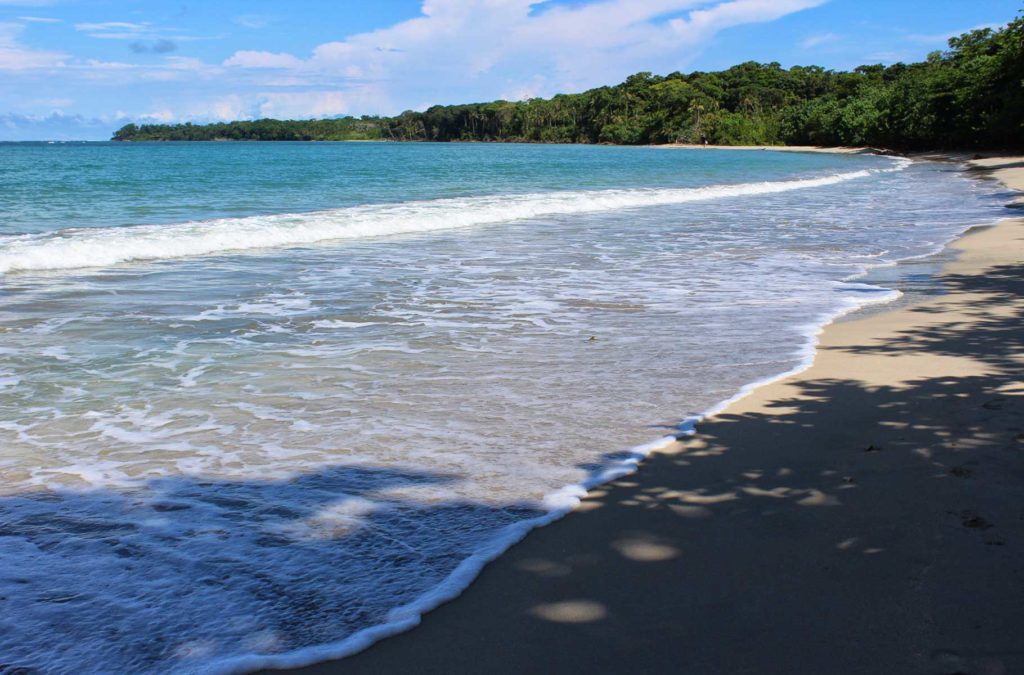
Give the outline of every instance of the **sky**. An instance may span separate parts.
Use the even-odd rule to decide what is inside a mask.
[[[1003,26],[1024,7],[1021,0],[219,0],[211,2],[143,0],[0,0],[0,140],[103,140],[125,123],[209,122],[267,117],[294,119],[371,114],[389,115],[444,104],[543,97],[617,83],[633,72],[719,70],[748,60],[849,69],[861,64],[917,61],[944,47],[949,37],[974,28]]]

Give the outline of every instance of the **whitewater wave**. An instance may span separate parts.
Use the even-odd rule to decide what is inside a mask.
[[[616,189],[452,198],[377,205],[366,205],[307,213],[228,218],[172,224],[62,230],[43,234],[16,235],[0,238],[0,273],[104,267],[126,262],[151,261],[248,250],[307,245],[331,241],[424,232],[550,216],[587,213],[777,193],[827,186],[905,168],[911,162],[901,159],[893,167],[833,174],[816,178],[685,188],[651,189]]]

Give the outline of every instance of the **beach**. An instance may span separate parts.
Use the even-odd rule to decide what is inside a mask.
[[[756,390],[699,424],[696,433],[650,456],[636,473],[594,489],[570,516],[535,531],[491,564],[459,598],[426,615],[420,626],[347,659],[300,669],[307,673],[575,672],[712,673],[973,673],[991,675],[1024,672],[1024,379],[1024,219],[1010,219],[972,230],[952,245],[959,253],[940,275],[944,292],[915,304],[833,323],[821,333],[813,366]],[[1024,190],[1022,158],[992,158],[971,163],[971,170],[990,174],[1014,190]]]
[[[211,12],[167,11],[153,3],[0,1],[0,148],[0,674],[509,673],[1024,675],[1024,18],[1019,1],[858,3],[803,0],[472,2],[294,3],[283,13],[236,1]]]
[[[749,151],[754,150],[759,151],[813,153],[840,154],[870,154],[878,152],[872,148],[855,146],[847,147],[816,146],[810,145],[733,145],[674,143],[655,147],[678,149],[697,149],[743,151]]]
[[[467,638],[498,659],[480,668],[547,671],[547,652],[558,652],[562,670],[574,670],[598,644],[648,671],[674,669],[682,657],[716,672],[734,668],[714,662],[753,632],[775,644],[796,628],[770,612],[809,619],[850,603],[836,592],[826,612],[810,600],[834,590],[812,573],[838,544],[902,579],[904,557],[932,559],[908,544],[874,541],[880,528],[856,507],[886,483],[867,474],[931,442],[917,435],[906,448],[876,429],[879,398],[899,413],[903,390],[854,396],[866,386],[859,334],[831,348],[834,330],[950,297],[989,307],[936,278],[954,254],[945,247],[971,228],[1015,214],[1004,205],[1016,194],[953,163],[853,153],[688,150],[593,145],[266,143],[15,143],[1,147],[17,209],[0,226],[0,270],[5,286],[0,373],[0,521],[6,574],[0,574],[0,663],[43,671],[234,672],[302,666],[370,651],[338,667],[472,671],[478,666],[443,650]],[[953,504],[950,528],[1001,538],[985,550],[1012,547],[1007,515],[984,504]],[[950,489],[986,485],[980,468],[941,459]],[[931,371],[902,355],[910,376],[976,376],[942,353]],[[778,390],[778,381],[813,364],[820,328],[832,324],[808,384]],[[873,621],[846,608],[836,623],[863,625],[855,641],[877,629]],[[1002,414],[1013,391],[978,400],[983,414]],[[814,637],[821,650],[835,652],[833,633],[824,627]],[[846,572],[858,600],[865,582]],[[887,504],[880,513],[898,524],[902,516]],[[90,179],[66,187],[86,166]],[[820,370],[835,352],[833,375]],[[817,440],[812,426],[835,435]]]

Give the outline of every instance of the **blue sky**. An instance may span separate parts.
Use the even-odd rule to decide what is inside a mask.
[[[945,45],[948,37],[973,28],[1006,24],[1023,7],[1020,0],[545,0],[218,0],[214,2],[134,0],[0,0],[0,140],[53,139],[107,139],[112,130],[128,122],[199,122],[262,117],[297,118],[394,113],[436,104],[547,96],[618,82],[636,71],[715,70],[748,60],[848,69],[861,64],[919,60]]]

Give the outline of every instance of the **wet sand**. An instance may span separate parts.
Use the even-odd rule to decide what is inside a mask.
[[[975,229],[953,245],[962,252],[941,276],[947,292],[916,305],[828,326],[811,369],[761,388],[700,424],[695,435],[648,459],[637,473],[594,490],[572,515],[532,533],[486,569],[460,598],[428,614],[417,629],[383,641],[348,659],[310,666],[306,673],[549,673],[553,672],[722,673],[1024,673],[1024,219]],[[1024,189],[1024,158],[977,161],[974,170],[988,172],[1016,189]]]

